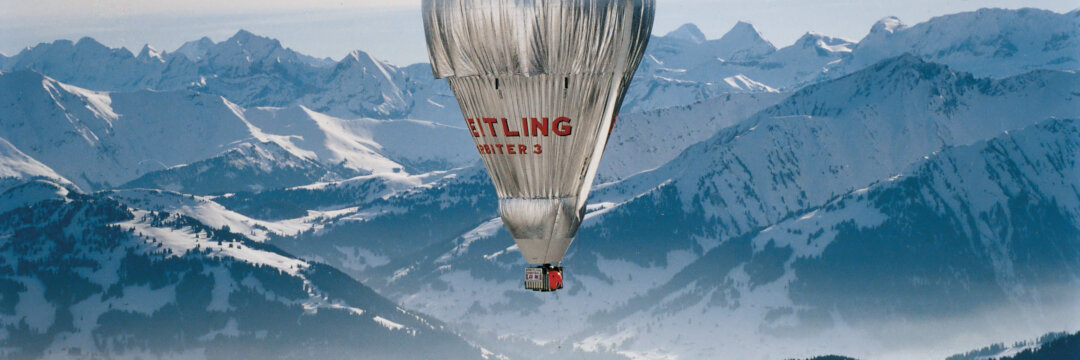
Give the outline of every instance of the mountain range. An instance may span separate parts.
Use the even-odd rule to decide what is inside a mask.
[[[1080,167],[1080,12],[984,9],[934,18],[909,27],[893,17],[880,20],[857,42],[811,32],[779,49],[744,21],[718,39],[708,39],[691,23],[651,40],[605,153],[582,228],[563,264],[567,270],[566,289],[546,295],[520,290],[522,259],[498,217],[490,180],[474,154],[451,91],[424,63],[397,67],[357,50],[339,60],[314,58],[244,30],[219,43],[204,37],[172,51],[112,49],[89,38],[40,44],[0,60],[0,354],[5,357],[374,358],[538,358],[806,358],[828,353],[867,358],[935,358],[990,344],[1080,329]]]
[[[678,158],[659,168],[598,189],[591,210],[564,264],[575,281],[555,302],[515,291],[521,261],[492,209],[479,208],[467,217],[479,225],[449,243],[434,242],[423,256],[409,262],[395,262],[356,274],[376,286],[407,300],[404,304],[452,321],[494,333],[530,334],[528,326],[554,311],[570,312],[559,326],[572,335],[547,340],[577,341],[574,346],[586,346],[582,338],[608,326],[618,330],[592,349],[621,348],[653,337],[648,332],[629,337],[630,324],[653,323],[619,308],[628,307],[648,319],[689,307],[691,320],[712,319],[712,327],[740,308],[709,291],[692,291],[701,281],[676,282],[684,271],[722,284],[738,264],[753,261],[756,249],[782,264],[765,265],[762,281],[781,289],[791,285],[774,282],[786,272],[795,274],[798,255],[781,243],[767,247],[765,240],[752,249],[746,239],[758,231],[803,217],[840,197],[908,172],[910,167],[952,147],[969,146],[1004,132],[1028,128],[1050,117],[1076,117],[1076,74],[1064,72],[1033,73],[1000,80],[979,79],[904,55],[841,79],[805,88],[779,104],[682,152]],[[849,207],[823,228],[789,230],[808,244],[842,225],[904,217],[905,210],[879,217],[872,207]],[[341,224],[342,233],[332,228],[313,238],[370,249],[378,245],[346,238],[346,234],[378,233],[379,216],[357,225]],[[1075,168],[1027,175],[1038,179],[1059,176],[1046,201],[1062,203],[1077,188]],[[890,269],[947,268],[966,254],[930,247],[912,257],[935,256],[936,262],[923,263],[900,261]],[[922,236],[913,227],[885,228],[887,246]],[[1075,247],[1077,215],[1067,208],[1060,218],[1067,219],[1058,235]],[[994,280],[1010,267],[1006,260],[984,258],[980,274]],[[686,321],[669,322],[667,331],[649,346],[658,347],[687,329]],[[636,296],[652,298],[689,293],[674,304],[635,305]],[[713,337],[702,335],[702,340],[684,345],[701,352],[683,355],[707,357]],[[1026,156],[1032,158],[1069,156],[1074,147],[1056,147],[1049,137],[1045,146],[1058,152]],[[793,309],[811,306],[790,294],[779,293],[775,300]],[[1040,111],[1023,104],[1053,93],[1062,94]],[[841,254],[836,261],[883,253],[878,247]],[[904,307],[911,299],[873,298],[872,304]],[[469,295],[496,286],[503,294],[479,300]],[[424,191],[401,203],[426,203],[434,194]],[[811,272],[837,268],[836,262],[810,263]],[[503,305],[515,303],[545,305],[533,312]],[[1042,301],[1076,299],[1075,292],[1042,297]],[[755,329],[727,326],[724,330],[764,336]],[[397,226],[447,229],[425,221]],[[839,296],[848,290],[827,293],[820,287],[812,287],[816,296]],[[1041,226],[1043,218],[1035,216],[1016,226]],[[975,220],[987,215],[958,204]],[[899,196],[887,206],[901,206],[912,196]],[[1075,131],[1054,135],[1075,143]],[[716,315],[702,315],[698,307],[717,308]],[[746,339],[749,357],[761,348]],[[1017,106],[1027,109],[1023,115],[1002,111]],[[1009,192],[997,198],[1006,203],[1019,194]],[[974,242],[979,238],[956,237],[950,242]],[[755,298],[752,311],[759,311],[765,301]],[[949,308],[956,317],[965,314],[964,307]],[[439,219],[446,215],[436,209],[429,218]],[[885,273],[861,278],[872,283]],[[460,211],[455,211],[454,226],[460,224]],[[1071,263],[1052,268],[1076,269]],[[811,317],[804,326],[819,326]],[[995,239],[994,244],[1008,245],[1007,240]],[[822,308],[846,307],[823,303]],[[863,91],[861,102],[851,103]],[[572,319],[591,318],[585,324]],[[1054,163],[1075,164],[1069,159]],[[940,105],[965,104],[956,108]]]

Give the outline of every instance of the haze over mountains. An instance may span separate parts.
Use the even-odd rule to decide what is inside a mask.
[[[226,358],[257,348],[273,357],[426,356],[535,358],[541,356],[613,358],[791,358],[833,353],[870,358],[943,357],[998,342],[1033,338],[1047,332],[1080,329],[1080,158],[1080,12],[987,9],[935,18],[912,26],[886,17],[858,42],[809,32],[791,46],[776,48],[745,22],[718,39],[707,39],[692,23],[652,39],[607,149],[585,223],[565,260],[567,289],[550,295],[520,290],[522,260],[496,214],[496,200],[446,83],[432,78],[429,65],[393,66],[358,50],[340,60],[312,58],[245,30],[218,44],[204,37],[172,51],[111,49],[89,38],[40,44],[0,62],[0,354],[9,357],[108,356]]]

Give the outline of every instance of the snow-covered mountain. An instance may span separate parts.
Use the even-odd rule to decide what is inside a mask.
[[[229,359],[286,358],[354,358],[358,356],[380,358],[481,358],[485,351],[471,345],[436,320],[402,309],[339,271],[327,266],[296,259],[269,245],[183,215],[128,207],[104,194],[89,196],[72,193],[0,214],[0,290],[4,300],[0,306],[0,352],[5,358],[108,357],[163,357]]]
[[[0,194],[12,187],[36,179],[43,179],[60,183],[68,187],[77,188],[60,175],[47,166],[32,158],[19,150],[5,139],[0,138]]]
[[[1076,12],[1060,14],[1044,10],[1027,8],[1018,10],[986,9],[933,18],[923,23],[908,27],[895,17],[888,17],[877,22],[866,37],[862,39],[854,49],[852,62],[848,65],[850,69],[856,69],[870,64],[882,58],[896,56],[906,52],[912,53],[931,61],[943,63],[979,76],[1005,77],[1036,69],[1074,70],[1080,68],[1080,58],[1077,51],[1080,47],[1080,19]]]
[[[245,30],[239,30],[235,35],[224,41],[206,47],[204,51],[199,51],[201,45],[206,45],[202,40],[195,42],[194,46],[189,48],[201,65],[210,67],[220,73],[256,71],[258,67],[266,67],[261,70],[268,70],[276,64],[304,64],[316,67],[323,67],[332,65],[333,61],[329,59],[320,59],[305,55],[284,47],[278,40],[257,35]],[[188,43],[181,46],[181,48],[186,47]]]
[[[792,89],[818,81],[835,77],[830,69],[842,63],[850,57],[854,43],[847,40],[814,33],[806,33],[793,44],[760,57],[751,57],[740,59],[715,59],[697,64],[687,70],[683,77],[708,81],[722,81],[734,77],[743,77],[751,79],[765,86],[781,89]]]
[[[678,289],[660,288],[682,271],[700,275],[719,256],[749,246],[735,240],[826,205],[833,199],[895,176],[925,157],[953,146],[967,145],[1053,117],[1078,117],[1078,77],[1072,72],[1040,71],[1001,80],[981,79],[908,55],[883,62],[849,76],[806,88],[734,127],[724,129],[658,168],[597,189],[590,212],[564,264],[569,272],[568,288],[555,300],[519,291],[521,260],[496,215],[486,176],[462,177],[441,185],[410,190],[350,211],[361,215],[353,221],[340,221],[318,232],[277,242],[286,248],[330,262],[408,305],[484,335],[497,333],[570,345],[601,330],[592,325],[616,323],[624,315],[602,315],[636,297]],[[530,326],[542,318],[574,335],[536,334]],[[705,342],[689,342],[681,354],[697,358],[711,351]],[[597,350],[622,347],[607,337],[592,343],[578,342],[576,346]],[[706,310],[725,315],[723,302],[706,303]],[[650,324],[651,320],[635,319],[615,327],[627,332],[631,324]],[[671,342],[677,335],[670,332],[655,341]],[[1077,186],[1074,178],[1066,177],[1059,186]],[[664,313],[660,308],[648,308],[643,314]],[[565,313],[555,321],[543,314]],[[592,324],[574,320],[594,317]],[[854,209],[846,215],[863,216]],[[470,294],[490,294],[481,299]],[[427,232],[403,231],[420,228]]]
[[[815,82],[839,77],[858,70],[884,59],[908,53],[979,76],[1008,77],[1036,69],[1080,70],[1080,60],[1076,55],[1080,49],[1080,19],[1073,13],[1063,14],[1037,9],[982,9],[977,11],[940,16],[910,27],[894,17],[882,19],[872,26],[868,35],[857,42],[809,32],[790,46],[776,49],[763,40],[750,24],[741,23],[716,42],[687,40],[696,28],[687,25],[668,36],[653,39],[642,67],[644,71],[637,81],[646,82],[652,77],[681,81],[682,86],[716,84],[730,78],[742,76],[764,87],[746,89],[756,91],[769,89],[792,90]],[[729,38],[743,40],[724,42],[735,46],[722,46],[718,44]]]
[[[720,59],[731,60],[758,58],[776,51],[776,47],[762,37],[760,33],[749,23],[739,21],[735,26],[719,39],[707,40],[695,24],[686,24],[675,30],[661,37],[655,37],[651,39],[647,53],[652,62],[662,65],[669,71],[676,72],[680,69],[687,69],[704,62]]]
[[[678,154],[691,145],[709,138],[718,130],[735,125],[761,110],[772,106],[791,95],[772,92],[757,93],[731,93],[698,102],[620,116],[606,148],[597,177],[597,182],[604,183],[622,179],[631,175],[658,167],[675,158]]]
[[[360,174],[425,171],[457,167],[472,161],[464,157],[473,150],[466,132],[461,128],[414,120],[341,119],[316,112],[301,106],[281,108],[243,108],[222,97],[188,90],[170,91],[99,92],[68,85],[31,71],[0,74],[0,137],[7,139],[17,148],[87,190],[117,186],[159,170],[147,183],[166,187],[187,182],[186,188],[197,193],[301,185],[295,174],[299,170],[302,179],[321,180],[346,178]],[[244,185],[208,184],[201,190],[197,182],[217,182],[202,175],[212,166],[215,174],[245,174],[257,163],[263,174]],[[197,168],[172,168],[191,164]]]
[[[151,88],[160,89],[181,87],[198,79],[194,72],[194,65],[185,58],[168,57],[170,58],[137,57],[125,48],[110,48],[89,37],[84,37],[76,42],[61,40],[28,48],[13,56],[2,70],[6,71],[33,70],[68,83],[97,90],[127,90]]]
[[[185,56],[189,61],[196,62],[202,60],[214,45],[213,40],[208,37],[203,37],[198,40],[186,42],[174,51],[175,54],[179,54]]]
[[[201,38],[172,51],[111,49],[90,39],[42,44],[0,62],[0,356],[226,357],[256,346],[277,357],[342,357],[407,347],[419,358],[440,351],[451,357],[497,356],[469,345],[446,328],[509,358],[560,357],[635,358],[808,357],[829,353],[875,358],[924,358],[952,354],[1004,339],[1028,339],[1050,330],[1080,329],[1075,304],[1080,297],[1080,172],[1080,82],[1078,13],[990,9],[938,17],[910,27],[887,17],[858,43],[811,32],[779,50],[746,22],[710,41],[691,23],[652,40],[606,149],[584,224],[566,259],[567,289],[549,295],[520,290],[522,260],[496,214],[497,200],[446,82],[433,79],[427,63],[396,67],[358,50],[339,61],[309,57],[286,48],[280,42],[243,31],[222,42]],[[365,285],[401,304],[400,310]],[[74,284],[68,292],[57,293],[58,284]],[[178,324],[162,330],[149,322]]]
[[[111,49],[90,38],[84,38],[75,43],[65,40],[41,44],[25,50],[0,64],[1,71],[33,70],[69,84],[94,90],[127,92],[148,89],[163,91],[190,89],[222,96],[245,107],[302,105],[342,117],[406,118],[415,104],[426,111],[422,113],[436,121],[458,118],[456,103],[449,103],[434,114],[427,105],[429,98],[414,98],[413,90],[422,96],[435,80],[429,72],[419,79],[407,79],[400,69],[359,51],[353,52],[340,61],[314,58],[286,48],[277,40],[240,30],[229,39],[216,43],[207,38],[186,43],[172,53],[157,51],[147,46],[137,56],[125,49]],[[437,98],[433,102],[445,101]]]
[[[671,187],[621,207],[596,209],[590,217],[596,225],[583,232],[565,265],[569,274],[567,291],[553,297],[515,291],[522,263],[498,220],[480,225],[451,244],[433,246],[413,263],[389,263],[396,269],[382,288],[400,296],[404,304],[470,328],[596,350],[615,350],[622,354],[708,358],[720,351],[740,357],[800,357],[824,353],[840,353],[870,358],[943,356],[964,349],[956,347],[957,334],[987,342],[1000,338],[1030,337],[1048,328],[1077,328],[1075,301],[1080,295],[1080,201],[1078,197],[1080,126],[1076,120],[1051,120],[1025,130],[1012,131],[993,140],[944,150],[868,187],[855,190],[739,236],[724,238],[708,252],[695,245],[664,253],[687,236],[705,244],[715,224],[686,213]],[[541,317],[569,335],[537,334],[528,327]],[[887,339],[892,346],[867,346]],[[469,293],[501,294],[477,298]],[[634,225],[641,221],[668,226]],[[909,352],[917,343],[919,354]]]
[[[361,51],[353,51],[335,65],[332,72],[327,75],[323,83],[327,90],[307,96],[299,101],[317,110],[344,116],[350,114],[403,116],[410,104],[406,98],[408,96],[400,86],[406,83],[404,71],[380,61]],[[357,85],[365,86],[360,92],[353,89]]]
[[[687,24],[662,37],[652,36],[645,56],[629,89],[624,102],[623,113],[645,111],[700,101],[726,93],[757,92],[776,92],[773,88],[740,74],[731,74],[722,77],[698,78],[687,76],[688,69],[695,68],[701,64],[729,58],[757,58],[774,52],[776,48],[762,37],[750,23],[740,22],[720,39],[706,40],[695,25]]]
[[[967,144],[1031,124],[1035,119],[1053,117],[1079,117],[1076,93],[1080,92],[1077,74],[1069,72],[1040,71],[1002,80],[978,79],[937,64],[927,63],[913,56],[901,56],[840,79],[807,88],[733,127],[724,129],[707,140],[689,148],[666,165],[597,189],[592,200],[601,207],[619,206],[585,222],[583,237],[614,238],[633,235],[641,229],[627,228],[624,233],[611,233],[603,218],[637,218],[677,204],[691,218],[662,222],[675,227],[648,233],[690,232],[684,239],[700,236],[712,238],[699,246],[714,247],[718,237],[734,236],[774,222],[831,198],[896,174],[906,165],[948,146]],[[493,207],[478,199],[489,198],[487,178],[479,175],[455,177],[453,182],[396,195],[388,205],[371,206],[396,210],[368,214],[361,225],[343,225],[310,237],[333,243],[332,238],[353,243],[357,233],[378,234],[381,220],[396,225],[414,215],[424,223],[396,227],[441,229],[436,239],[417,234],[419,244],[447,240],[491,218]],[[637,125],[618,124],[643,131],[627,131],[627,140],[613,136],[613,145],[625,144],[627,150],[611,152],[602,166],[617,175],[635,154],[635,149],[649,149],[631,141],[636,137],[649,136],[651,127],[645,120],[631,118]],[[663,258],[670,251],[695,248],[694,241],[656,243],[651,256],[633,261],[643,266]],[[726,105],[719,102],[695,104],[683,110],[671,109],[667,112],[704,117],[686,122],[713,123],[704,116]],[[247,207],[255,214],[274,202],[263,199],[247,205],[242,201],[230,201],[230,206]],[[593,240],[584,245],[611,257],[626,256],[616,248],[607,248]],[[362,202],[310,203],[302,205],[314,210],[324,207],[365,206]],[[677,127],[661,139],[702,136],[711,132],[680,132]],[[470,219],[466,223],[438,224],[451,213]],[[438,209],[410,206],[432,202],[440,204]],[[360,246],[368,252],[401,251]],[[469,195],[461,199],[445,195],[446,191]],[[673,154],[677,148],[656,150],[656,154]],[[646,166],[626,173],[649,170]]]
[[[221,97],[186,91],[162,92],[108,93],[88,90],[65,84],[31,71],[0,74],[0,135],[24,153],[45,164],[84,189],[89,190],[120,184],[146,172],[210,157],[225,150],[227,144],[250,137],[247,126],[240,121],[223,121],[230,116],[235,118],[229,106]]]
[[[270,189],[299,186],[321,181],[327,181],[339,178],[338,169],[333,169],[316,161],[294,155],[276,143],[271,142],[259,143],[242,143],[215,157],[148,173],[119,186],[119,188],[137,188],[160,189],[191,194],[221,194],[247,191],[254,192]]]
[[[732,92],[790,91],[812,83],[842,76],[884,59],[909,53],[981,76],[1007,77],[1039,68],[1065,70],[1080,68],[1075,55],[1080,46],[1080,20],[1074,15],[1034,9],[986,9],[943,16],[907,28],[896,18],[881,19],[859,43],[809,32],[793,44],[777,50],[750,23],[740,22],[719,39],[708,39],[692,24],[687,24],[664,36],[654,36],[625,102],[625,113],[685,104]],[[357,50],[338,61],[309,57],[284,47],[280,42],[242,30],[218,44],[207,38],[189,42],[172,52],[153,51],[147,46],[137,56],[125,49],[111,49],[87,37],[75,43],[64,40],[34,46],[0,63],[0,71],[31,69],[70,84],[94,90],[127,91],[147,89],[172,90],[191,88],[223,96],[244,107],[302,105],[337,117],[415,118],[458,126],[458,109],[443,81],[433,79],[427,66],[398,68]]]
[[[914,56],[904,55],[874,65],[852,75],[807,87],[737,126],[720,132],[710,139],[690,147],[677,158],[659,169],[638,175],[615,186],[597,189],[595,199],[599,201],[621,201],[664,184],[675,186],[683,204],[701,204],[707,219],[720,211],[728,214],[717,219],[726,233],[733,235],[774,222],[797,210],[889,176],[921,157],[948,146],[969,144],[1007,130],[1025,127],[1036,119],[1080,116],[1076,93],[1080,90],[1080,76],[1072,72],[1038,71],[1002,80],[980,79],[938,64],[928,63]]]
[[[949,356],[944,360],[987,360],[991,359],[1010,360],[1035,359],[1050,359],[1067,358],[1072,354],[1080,353],[1080,332],[1073,333],[1063,332],[1051,332],[1034,339],[1017,341],[1010,345],[1000,342],[960,354]]]
[[[992,338],[1036,335],[1048,328],[1073,328],[1080,325],[1075,301],[1080,294],[1080,194],[1080,121],[1051,120],[983,142],[947,149],[905,169],[901,174],[839,197],[817,207],[720,244],[661,285],[591,318],[601,333],[579,341],[584,344],[623,346],[630,352],[660,351],[669,348],[670,334],[681,333],[680,343],[692,357],[705,357],[718,346],[715,338],[731,339],[732,343],[751,342],[763,335],[788,338],[798,345],[790,349],[741,349],[748,354],[767,354],[771,357],[833,352],[875,358],[917,343],[925,354],[948,355],[949,340],[958,336]],[[861,346],[860,342],[887,337],[893,344],[873,351]],[[813,346],[821,337],[831,340]],[[646,330],[640,323],[656,324]]]

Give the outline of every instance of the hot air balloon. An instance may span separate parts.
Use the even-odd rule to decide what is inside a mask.
[[[459,103],[466,123],[499,197],[499,213],[527,263],[541,266],[526,268],[525,288],[549,292],[562,287],[562,269],[559,265],[583,219],[586,200],[627,87],[641,59],[651,32],[655,6],[653,0],[423,0],[422,11],[431,64],[436,78],[446,78]]]

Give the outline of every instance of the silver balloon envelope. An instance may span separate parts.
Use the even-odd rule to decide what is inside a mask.
[[[587,196],[626,89],[641,59],[650,35],[654,13],[654,0],[423,0],[422,11],[431,62],[435,76],[449,81],[480,154],[498,193],[500,215],[528,264],[560,263],[581,223]]]

